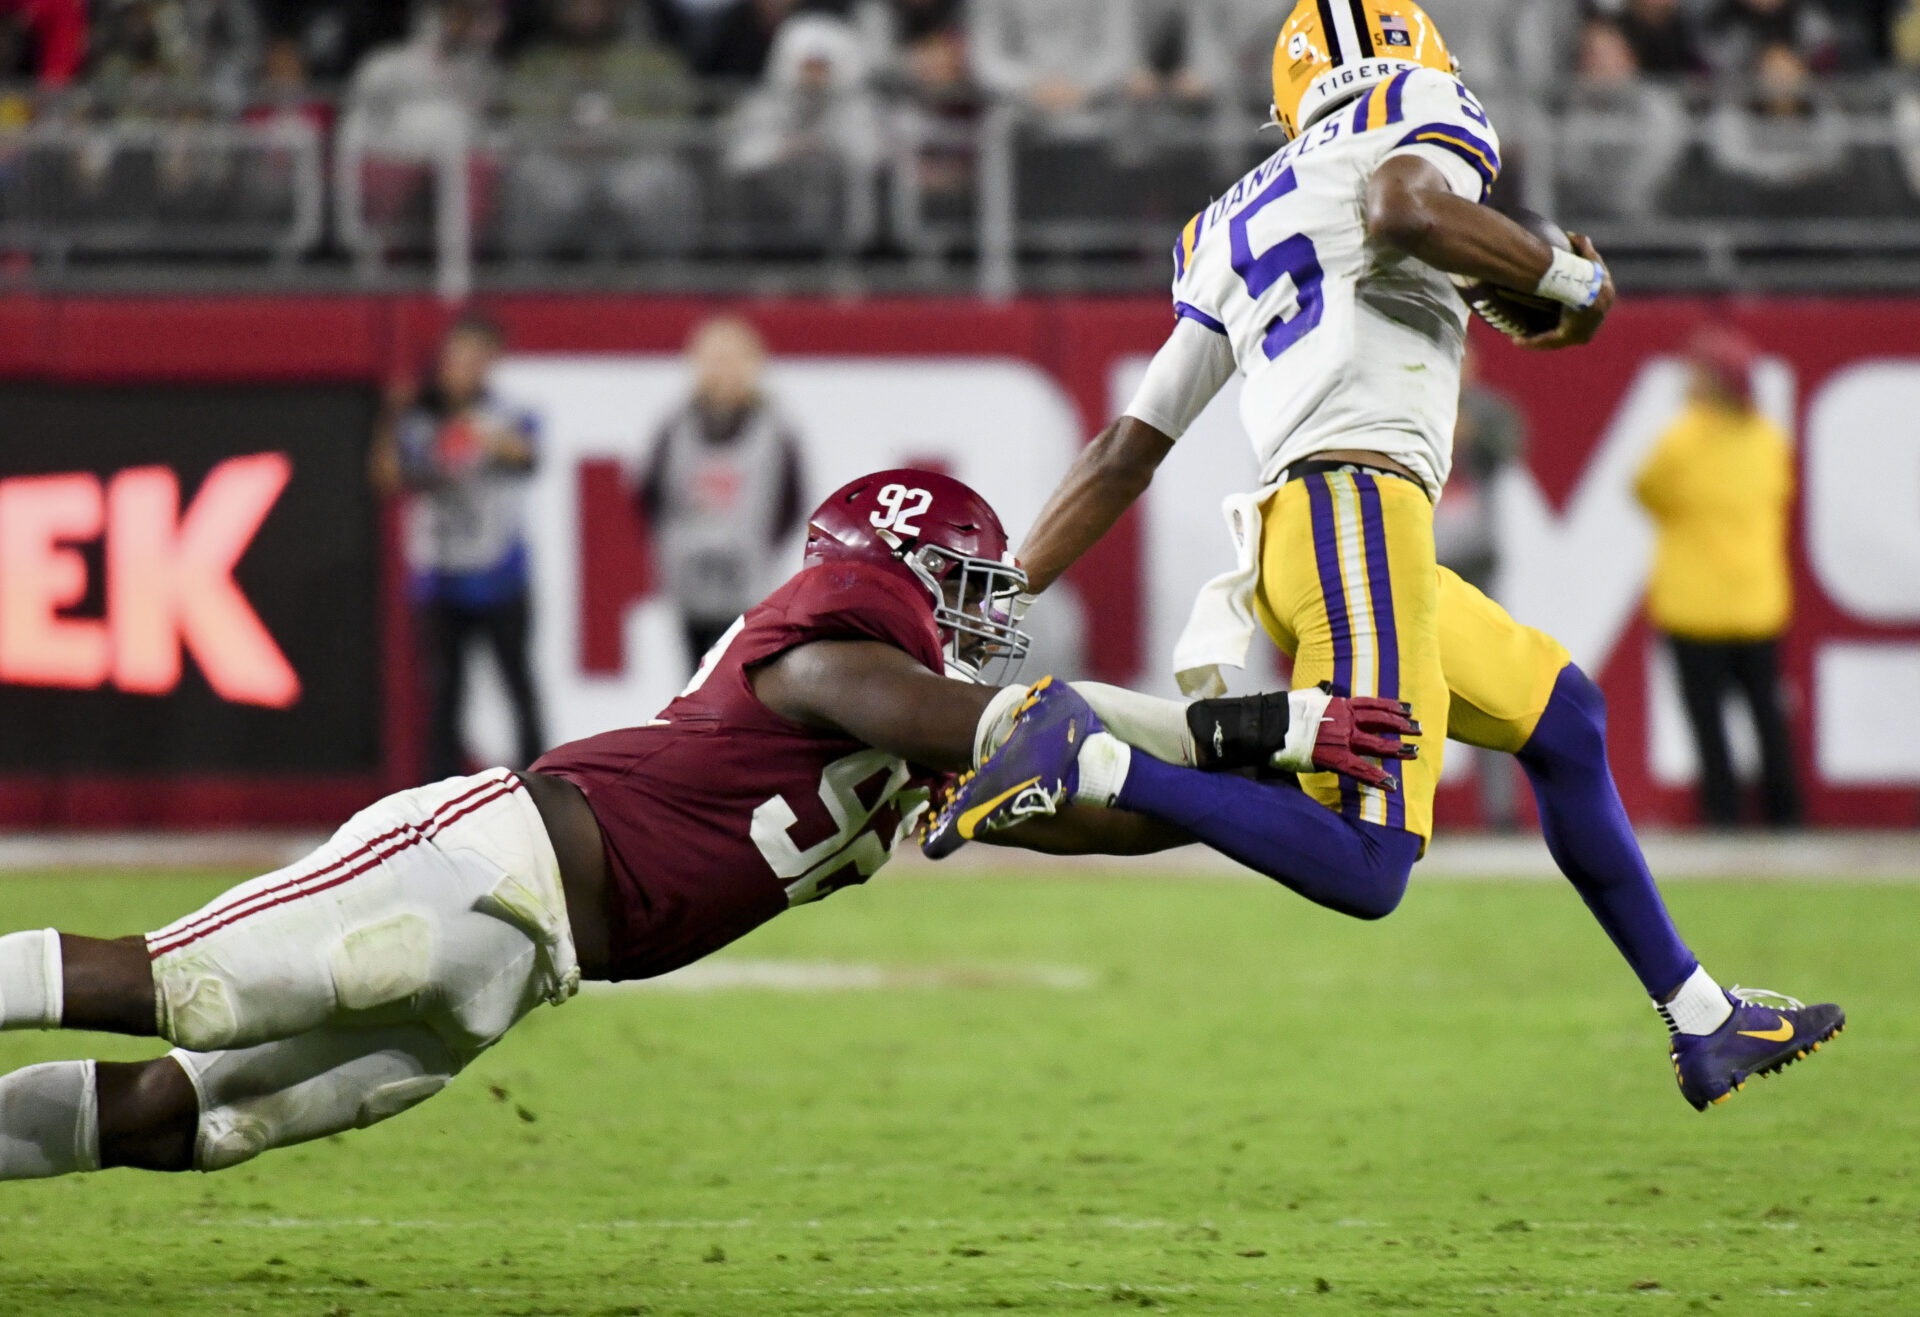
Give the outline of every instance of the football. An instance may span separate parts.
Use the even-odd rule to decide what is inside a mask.
[[[1519,339],[1550,331],[1560,323],[1562,305],[1552,300],[1481,281],[1462,285],[1461,294],[1471,308],[1484,321],[1510,338]],[[1502,208],[1504,214],[1557,249],[1571,251],[1572,246],[1564,230],[1545,216],[1522,207]]]

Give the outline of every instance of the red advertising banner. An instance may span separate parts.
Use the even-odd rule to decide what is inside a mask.
[[[64,466],[46,456],[54,434],[20,431],[31,461],[0,453],[0,579],[27,583],[24,635],[0,598],[0,697],[45,718],[43,742],[75,737],[58,756],[22,742],[0,767],[0,825],[328,823],[417,773],[418,709],[397,564],[366,499],[339,513],[366,449],[369,405],[316,410],[340,459],[319,505],[306,481],[317,460],[288,450],[264,418],[216,452],[182,434],[177,462],[148,446],[120,461],[111,444]],[[1483,376],[1518,405],[1529,427],[1528,468],[1500,492],[1500,522],[1509,565],[1500,592],[1517,615],[1560,636],[1609,693],[1615,770],[1637,820],[1676,822],[1692,817],[1688,749],[1665,665],[1641,615],[1650,533],[1629,498],[1630,473],[1677,404],[1680,343],[1707,317],[1739,324],[1762,346],[1761,401],[1796,434],[1800,488],[1793,515],[1796,617],[1783,654],[1811,819],[1823,824],[1920,824],[1920,476],[1920,354],[1898,355],[1920,337],[1920,303],[1772,299],[1746,303],[1628,302],[1590,349],[1540,357],[1482,335]],[[557,583],[541,606],[543,673],[566,737],[596,719],[636,717],[682,656],[650,653],[633,615],[648,606],[653,577],[622,486],[655,405],[677,389],[677,353],[693,325],[724,308],[761,328],[799,413],[812,419],[810,483],[832,488],[840,463],[884,456],[933,462],[977,482],[1017,522],[1037,505],[1073,448],[1108,420],[1172,321],[1159,300],[750,302],[516,295],[487,301],[509,333],[511,380],[553,401],[561,461],[539,496],[566,526],[534,546]],[[0,388],[150,388],[227,400],[227,415],[247,414],[247,390],[342,386],[354,398],[426,360],[447,313],[426,298],[0,299]],[[1079,619],[1069,652],[1093,676],[1167,689],[1170,649],[1192,589],[1226,550],[1216,502],[1252,463],[1225,403],[1179,451],[1147,503],[1074,572]],[[305,578],[306,607],[368,624],[378,656],[311,646],[273,573],[271,546],[317,508],[334,508],[331,550],[385,565]],[[233,711],[251,755],[222,761],[216,745],[166,749],[193,724],[176,703],[187,696]],[[577,405],[566,383],[605,378],[617,434]],[[1458,780],[1443,790],[1442,820],[1471,821],[1476,795]],[[370,702],[360,714],[335,679],[347,669]],[[59,668],[65,689],[31,677],[36,662]],[[114,566],[114,542],[150,546]],[[311,744],[279,731],[316,727]],[[73,525],[40,533],[56,511]]]

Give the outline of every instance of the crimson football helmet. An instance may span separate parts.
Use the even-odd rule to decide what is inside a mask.
[[[1005,531],[993,508],[968,485],[945,475],[909,469],[894,469],[863,476],[830,495],[809,518],[805,557],[809,566],[842,558],[866,562],[903,576],[929,592],[945,649],[947,676],[983,682],[983,671],[991,666],[995,683],[1009,681],[1032,644],[1021,625],[1027,603],[1025,574],[1011,556]]]

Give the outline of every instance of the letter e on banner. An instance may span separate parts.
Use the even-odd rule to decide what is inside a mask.
[[[0,481],[0,682],[90,690],[104,683],[110,669],[110,648],[105,624],[97,620],[62,617],[60,611],[82,602],[87,592],[87,564],[73,543],[95,540],[102,530],[103,504],[99,480],[89,473],[20,477]]]

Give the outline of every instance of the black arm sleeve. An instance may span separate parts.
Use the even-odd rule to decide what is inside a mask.
[[[1289,695],[1281,691],[1245,697],[1202,700],[1188,706],[1187,719],[1199,756],[1199,768],[1210,771],[1265,767],[1284,746],[1290,719]]]

